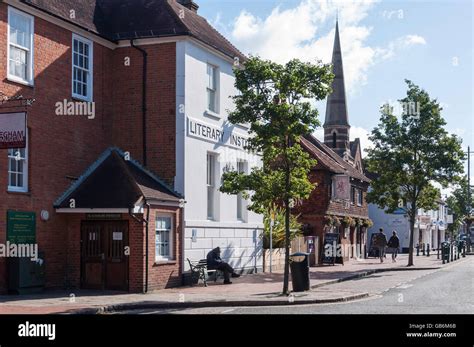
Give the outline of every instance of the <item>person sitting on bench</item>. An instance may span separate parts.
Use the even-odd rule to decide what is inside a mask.
[[[216,269],[222,271],[224,274],[224,284],[230,284],[232,283],[229,278],[229,274],[234,278],[240,277],[229,264],[223,261],[220,256],[221,251],[219,246],[210,251],[207,255],[207,269],[212,270]]]

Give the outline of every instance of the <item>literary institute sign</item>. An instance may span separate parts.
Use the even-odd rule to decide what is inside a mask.
[[[248,137],[241,135],[234,131],[232,126],[220,128],[189,117],[188,118],[187,131],[189,136],[224,145],[244,150],[248,142]]]

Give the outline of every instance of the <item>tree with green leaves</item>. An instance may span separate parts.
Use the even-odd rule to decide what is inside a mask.
[[[243,69],[235,69],[235,86],[241,93],[233,98],[236,108],[229,116],[229,121],[235,124],[250,124],[247,150],[261,154],[263,163],[261,167],[254,167],[249,174],[231,171],[224,174],[221,191],[230,194],[243,194],[245,198],[250,199],[248,209],[262,214],[274,205],[283,207],[285,211],[285,259],[283,293],[288,295],[290,232],[290,211],[292,203],[308,198],[315,185],[308,180],[308,173],[316,163],[302,148],[299,143],[300,137],[310,133],[319,125],[317,109],[312,105],[311,100],[323,100],[331,90],[330,86],[333,76],[330,70],[330,65],[306,63],[295,59],[283,65],[256,57],[249,57]]]
[[[264,226],[262,235],[263,249],[270,249],[270,231],[272,234],[272,248],[282,248],[285,246],[286,238],[285,211],[282,207],[276,206],[272,206],[263,214],[263,222]],[[298,215],[291,214],[290,219],[290,241],[292,241],[298,236],[302,236],[302,224],[298,220]]]
[[[442,108],[436,99],[431,99],[428,93],[410,81],[406,80],[408,88],[406,97],[399,101],[403,108],[402,116],[398,117],[393,112],[394,108],[387,104],[381,107],[381,116],[378,126],[373,129],[369,138],[374,144],[373,148],[368,150],[367,162],[369,171],[375,174],[376,178],[371,183],[371,190],[368,194],[368,201],[376,204],[390,213],[404,205],[410,224],[410,234],[408,267],[413,265],[414,228],[418,209],[430,210],[436,208],[437,200],[440,195],[439,189],[435,188],[434,183],[439,183],[443,188],[459,180],[459,174],[463,172],[463,163],[464,153],[461,148],[461,141],[457,136],[448,134],[444,127],[446,122],[441,115]]]
[[[462,223],[466,222],[468,232],[472,223],[471,212],[474,207],[474,193],[468,189],[468,182],[467,177],[462,177],[464,178],[460,181],[447,200],[447,204],[453,215],[453,223],[449,227],[450,232],[454,234],[455,231],[458,230]],[[471,198],[469,200],[469,193],[471,194]]]

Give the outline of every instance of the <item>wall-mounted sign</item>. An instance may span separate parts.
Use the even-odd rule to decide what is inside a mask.
[[[27,134],[26,121],[26,112],[20,112],[16,113],[0,113],[0,149],[13,148],[26,148],[26,138]]]
[[[13,244],[36,244],[36,216],[34,212],[7,211],[7,241]]]
[[[419,216],[420,223],[426,225],[430,224],[431,222],[431,217],[429,216]]]
[[[347,175],[335,175],[334,174],[333,179],[335,182],[335,195],[336,199],[349,200],[350,198],[350,185],[349,176]]]
[[[187,120],[187,132],[189,136],[205,140],[214,143],[218,143],[223,145],[241,149],[245,149],[248,142],[248,137],[233,131],[231,126],[228,127],[228,129],[224,128],[220,128],[192,118],[188,117]]]
[[[87,213],[86,215],[86,219],[91,220],[114,220],[121,219],[121,214],[119,213]]]
[[[453,222],[453,215],[447,215],[447,224],[452,224]]]
[[[403,226],[406,224],[406,219],[402,216],[392,216],[394,217],[390,217],[388,221],[388,225],[393,228],[395,228]]]
[[[113,232],[113,240],[115,240],[119,241],[123,240],[123,233],[121,232]]]

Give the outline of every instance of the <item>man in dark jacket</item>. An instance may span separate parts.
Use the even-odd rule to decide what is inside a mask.
[[[374,235],[374,247],[378,248],[379,252],[380,262],[383,263],[383,261],[385,253],[385,249],[387,245],[387,241],[386,236],[383,231],[383,228],[379,228],[379,233]]]
[[[396,262],[396,258],[398,253],[400,242],[396,232],[395,229],[392,233],[392,235],[388,242],[388,246],[392,255],[392,262]]]
[[[240,277],[229,264],[223,261],[220,256],[221,251],[219,246],[210,251],[207,255],[207,268],[210,270],[216,269],[222,271],[224,274],[224,284],[231,284],[230,275],[234,278]]]

